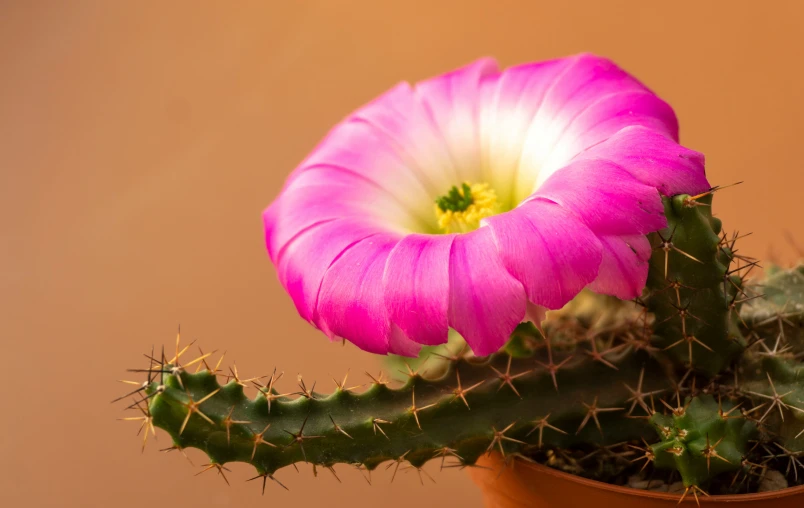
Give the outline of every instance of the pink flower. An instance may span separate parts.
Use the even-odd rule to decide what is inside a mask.
[[[289,177],[280,195],[264,212],[267,249],[282,282],[302,316],[333,339],[345,338],[367,352],[415,355],[420,346],[445,343],[449,326],[460,332],[478,356],[497,351],[525,316],[530,304],[553,309],[561,307],[585,287],[624,299],[637,297],[645,285],[651,248],[645,236],[666,226],[660,195],[708,191],[703,155],[678,145],[678,123],[671,107],[611,61],[584,53],[573,57],[520,65],[500,72],[492,59],[481,59],[458,70],[415,84],[401,83],[339,123]]]

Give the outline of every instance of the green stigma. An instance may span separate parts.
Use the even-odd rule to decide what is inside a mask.
[[[444,212],[450,211],[455,212],[461,212],[466,210],[474,203],[474,199],[472,195],[471,189],[468,183],[463,183],[460,191],[457,186],[453,186],[446,195],[437,198],[435,202],[440,210]]]

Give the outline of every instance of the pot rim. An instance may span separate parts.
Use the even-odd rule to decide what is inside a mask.
[[[517,467],[524,467],[578,484],[592,488],[609,491],[618,494],[644,498],[674,500],[678,501],[680,495],[657,492],[652,492],[644,490],[610,484],[582,477],[568,473],[540,464],[523,460],[516,460]],[[798,495],[804,495],[804,484],[780,490],[760,493],[704,496],[699,498],[702,502],[712,503],[727,502],[741,502],[758,501]]]

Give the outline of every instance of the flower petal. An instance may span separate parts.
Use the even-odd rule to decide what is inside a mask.
[[[295,178],[311,168],[325,166],[339,171],[353,174],[371,182],[390,196],[402,202],[413,215],[424,221],[431,219],[433,190],[402,158],[396,146],[380,131],[374,126],[358,119],[348,119],[333,128],[325,138],[295,172],[289,181],[288,186],[292,184]],[[340,197],[338,201],[346,200]]]
[[[274,258],[280,282],[289,294],[302,318],[315,324],[317,320],[315,310],[323,277],[333,262],[346,250],[358,242],[381,231],[377,225],[353,219],[336,219],[317,223],[302,232],[287,242]]]
[[[482,152],[483,181],[489,182],[503,200],[510,201],[514,199],[516,175],[528,131],[542,104],[543,98],[559,74],[571,63],[571,59],[556,59],[550,61],[531,63],[515,66],[505,70],[496,78],[487,80],[482,96],[483,100],[480,116],[480,125]]]
[[[589,287],[596,292],[611,295],[624,300],[636,298],[640,296],[647,280],[648,270],[648,263],[652,251],[649,240],[644,235],[633,235],[629,236],[604,236],[600,238],[603,248],[603,256],[598,277]]]
[[[598,159],[611,161],[623,168],[644,184],[657,188],[663,195],[670,196],[680,194],[695,194],[708,191],[710,187],[705,175],[703,154],[683,147],[664,135],[642,126],[625,127],[605,141],[577,155],[574,159]]]
[[[316,166],[297,173],[286,185],[281,195],[264,211],[263,218],[266,230],[266,241],[270,257],[275,260],[278,252],[285,244],[302,231],[318,223],[341,218],[359,219],[381,225],[378,229],[391,230],[404,230],[417,225],[417,217],[411,214],[406,205],[371,181],[354,174],[330,167]],[[432,204],[428,213],[432,214]]]
[[[507,341],[515,327],[521,322],[526,310],[526,296],[522,284],[509,273],[498,258],[494,239],[490,228],[482,227],[474,232],[456,236],[454,241],[450,260],[449,315],[449,325],[461,334],[475,353],[481,356],[488,355],[496,351]]]
[[[643,85],[608,59],[588,54],[581,54],[567,59],[568,63],[552,80],[549,88],[541,100],[541,104],[529,127],[523,143],[516,184],[516,199],[520,201],[529,195],[537,184],[546,180],[550,173],[564,164],[546,165],[557,145],[575,119],[593,106],[604,97],[631,91],[648,91]],[[584,146],[574,146],[575,153],[583,150]]]
[[[396,235],[378,234],[360,241],[344,252],[327,271],[323,278],[317,306],[317,312],[324,329],[329,330],[332,335],[345,338],[361,349],[374,353],[383,354],[388,353],[391,329],[383,298],[382,277],[385,265],[389,254],[400,238]]]
[[[399,327],[392,323],[390,335],[388,352],[394,354],[413,358],[417,357],[421,349],[421,345],[409,339]]]
[[[439,129],[409,83],[400,83],[389,91],[354,112],[350,120],[364,123],[372,127],[374,135],[383,139],[387,146],[392,147],[402,163],[415,175],[430,195],[437,195],[461,181]]]
[[[455,235],[423,235],[411,234],[402,239],[390,253],[386,266],[383,281],[386,308],[391,321],[397,325],[406,336],[421,344],[434,345],[445,343],[448,338],[449,276],[450,252]]]
[[[484,219],[493,233],[503,266],[524,286],[529,302],[552,309],[560,308],[570,300],[582,289],[596,278],[602,255],[600,242],[595,234],[575,216],[555,203],[539,198],[527,202],[508,213]]]
[[[468,180],[474,182],[480,181],[481,177],[479,129],[479,114],[481,106],[481,83],[484,77],[498,74],[497,62],[489,58],[482,58],[461,68],[443,75],[417,83],[414,89],[423,106],[429,113],[447,150],[460,179],[450,185]]]
[[[603,96],[573,119],[556,142],[545,162],[536,183],[537,186],[549,177],[551,173],[565,164],[581,151],[607,139],[622,129],[629,126],[643,126],[677,141],[678,134],[678,123],[674,112],[670,106],[654,94],[645,90],[625,90]]]
[[[611,162],[595,160],[578,160],[556,172],[540,186],[533,196],[548,199],[575,213],[593,231],[598,234],[645,234],[664,228],[666,224],[663,205],[659,194],[655,188],[641,183],[628,172]]]

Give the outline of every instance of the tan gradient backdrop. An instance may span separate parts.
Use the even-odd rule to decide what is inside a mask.
[[[749,182],[718,196],[715,209],[730,227],[756,233],[744,241],[743,251],[765,257],[772,248],[782,260],[792,261],[795,251],[783,238],[787,229],[804,242],[802,222],[802,66],[804,2],[496,2],[266,1],[261,2],[5,1],[0,4],[0,336],[3,379],[0,390],[0,506],[141,507],[157,502],[177,506],[436,506],[479,506],[478,493],[459,470],[434,474],[439,484],[420,486],[416,474],[400,474],[391,486],[389,473],[379,471],[371,488],[353,470],[339,469],[344,486],[326,474],[314,480],[309,467],[279,472],[291,493],[271,487],[263,499],[245,467],[234,467],[232,488],[211,473],[200,476],[180,455],[156,452],[169,444],[164,434],[140,456],[135,424],[115,421],[121,408],[108,403],[126,387],[115,383],[152,343],[171,342],[177,323],[206,349],[227,349],[242,373],[263,374],[275,366],[285,370],[289,389],[298,371],[322,388],[332,385],[329,376],[376,367],[379,360],[350,347],[332,345],[296,316],[263,251],[260,212],[278,190],[285,176],[336,120],[401,79],[419,79],[490,53],[505,65],[588,50],[611,56],[674,104],[682,123],[683,142],[706,153],[713,183]]]

